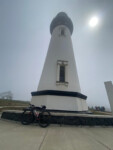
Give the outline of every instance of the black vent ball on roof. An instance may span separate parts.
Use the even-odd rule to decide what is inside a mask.
[[[50,29],[51,35],[55,27],[57,27],[59,25],[64,25],[68,27],[70,31],[71,35],[73,31],[73,24],[71,20],[67,15],[67,14],[63,12],[59,12],[61,13],[58,13],[56,17],[52,20],[50,27]]]

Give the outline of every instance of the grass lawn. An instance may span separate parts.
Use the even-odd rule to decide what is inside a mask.
[[[12,100],[2,99],[0,99],[0,111],[7,110],[22,110],[24,106],[25,107],[28,107],[30,102],[28,101]]]

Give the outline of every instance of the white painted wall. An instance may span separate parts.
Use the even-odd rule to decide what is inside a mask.
[[[109,101],[112,113],[113,115],[113,85],[111,81],[106,81],[108,82],[104,82],[107,94]]]
[[[47,56],[45,62],[42,73],[38,88],[38,91],[43,90],[55,90],[70,91],[81,92],[79,82],[77,71],[76,63],[75,61],[73,49],[72,45],[71,36],[69,29],[65,26],[63,25],[59,25],[61,26],[57,26],[53,31],[50,43],[48,50]],[[56,85],[57,75],[57,60],[63,60],[68,61],[68,80],[69,84],[68,86],[62,85]],[[60,29],[61,27],[65,27],[66,36],[60,36]]]
[[[61,110],[74,111],[87,111],[88,109],[87,105],[85,100],[79,98],[64,96],[54,96],[49,95],[45,96],[33,96],[33,98],[31,102],[32,103],[36,105],[37,106],[46,105],[47,109]]]
[[[66,26],[62,25],[59,25],[54,29],[52,34],[51,39],[49,46],[48,51],[43,69],[39,84],[38,89],[38,91],[46,90],[50,90],[69,91],[77,92],[81,93],[81,91],[78,77],[76,64],[74,55],[72,43],[71,39],[71,35],[69,30]],[[62,110],[75,111],[87,111],[88,109],[88,107],[86,101],[82,99],[73,97],[59,96],[51,96],[47,95],[49,96],[33,96],[32,99],[31,103],[37,106],[46,105],[47,108],[50,109]],[[58,60],[66,61],[68,62],[66,68],[66,82],[68,82],[68,85],[64,84],[56,84],[56,82],[58,78],[58,66],[57,64]],[[62,36],[60,35],[61,27],[64,27],[65,29],[65,36]]]
[[[47,106],[47,96],[32,96],[31,103],[32,104],[36,106],[42,106],[43,105]]]

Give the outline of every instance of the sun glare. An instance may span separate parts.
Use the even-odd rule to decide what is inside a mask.
[[[98,17],[92,17],[89,22],[89,24],[92,28],[93,27],[97,26],[99,18],[98,20]]]

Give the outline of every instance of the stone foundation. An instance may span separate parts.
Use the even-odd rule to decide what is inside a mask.
[[[70,125],[74,125],[79,126],[77,125],[90,126],[113,126],[113,117],[111,116],[107,117],[109,116],[100,115],[102,116],[98,115],[100,116],[88,115],[86,114],[85,116],[81,114],[79,115],[80,114],[74,115],[74,114],[72,115],[68,113],[64,115],[61,112],[60,115],[57,113],[53,113],[51,117],[51,124],[58,124],[62,125],[60,124]],[[21,118],[21,114],[23,113],[16,112],[18,113],[14,112],[3,112],[1,118],[10,120],[19,121],[20,123]]]

